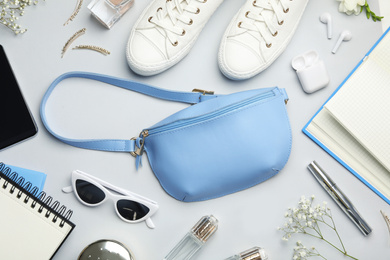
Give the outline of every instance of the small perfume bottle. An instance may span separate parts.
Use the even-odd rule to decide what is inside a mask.
[[[191,259],[194,254],[201,248],[216,231],[218,227],[218,220],[212,215],[208,216],[203,216],[196,224],[186,235],[170,252],[163,260],[187,260]]]
[[[121,16],[133,6],[135,0],[92,0],[88,6],[88,9],[91,11],[92,15],[106,27],[109,29],[119,20]]]
[[[224,260],[266,260],[268,259],[268,255],[266,254],[265,250],[259,247],[254,247],[252,248],[247,250],[237,255],[235,255]]]

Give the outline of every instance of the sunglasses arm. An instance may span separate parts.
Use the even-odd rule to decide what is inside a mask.
[[[64,193],[69,193],[73,192],[73,187],[71,186],[66,186],[68,187],[63,187],[62,190]]]
[[[155,226],[152,220],[150,219],[152,218],[147,218],[145,221],[146,225],[151,229],[154,229],[155,227]]]

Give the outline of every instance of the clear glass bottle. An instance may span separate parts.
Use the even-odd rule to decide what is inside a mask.
[[[210,215],[211,216],[205,216],[200,219],[196,224],[184,237],[169,253],[163,260],[187,260],[191,259],[194,254],[201,248],[216,231],[218,227],[218,220],[214,216]]]
[[[268,255],[266,254],[265,250],[259,247],[254,247],[252,248],[233,256],[226,259],[224,260],[266,260],[268,259]]]
[[[88,9],[91,11],[92,15],[106,27],[109,29],[119,20],[121,16],[133,6],[135,0],[92,0],[88,6]]]

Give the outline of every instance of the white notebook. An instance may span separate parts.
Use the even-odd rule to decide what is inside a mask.
[[[0,205],[1,209],[0,213],[1,233],[0,231],[1,259],[36,259],[42,260],[51,259],[71,232],[75,226],[69,219],[73,211],[68,210],[57,201],[53,202],[51,196],[43,196],[44,193],[35,194],[37,190],[28,182],[14,172],[7,175],[0,171]]]
[[[338,160],[386,201],[390,204],[390,76],[390,39],[389,28],[341,85],[303,129],[305,133]]]

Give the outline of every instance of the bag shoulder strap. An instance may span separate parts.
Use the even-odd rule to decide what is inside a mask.
[[[62,81],[68,78],[84,78],[99,81],[119,87],[161,99],[166,100],[191,104],[195,104],[209,99],[218,97],[218,96],[206,91],[192,92],[183,92],[166,90],[147,85],[142,83],[133,81],[100,74],[85,72],[79,72],[69,72],[61,75],[52,82],[45,94],[42,100],[40,108],[40,113],[41,119],[46,129],[55,137],[61,141],[70,145],[81,148],[88,149],[105,151],[126,152],[134,152],[136,149],[136,140],[128,139],[130,140],[106,139],[70,139],[57,134],[51,129],[47,122],[46,114],[45,110],[47,101],[56,86]]]

